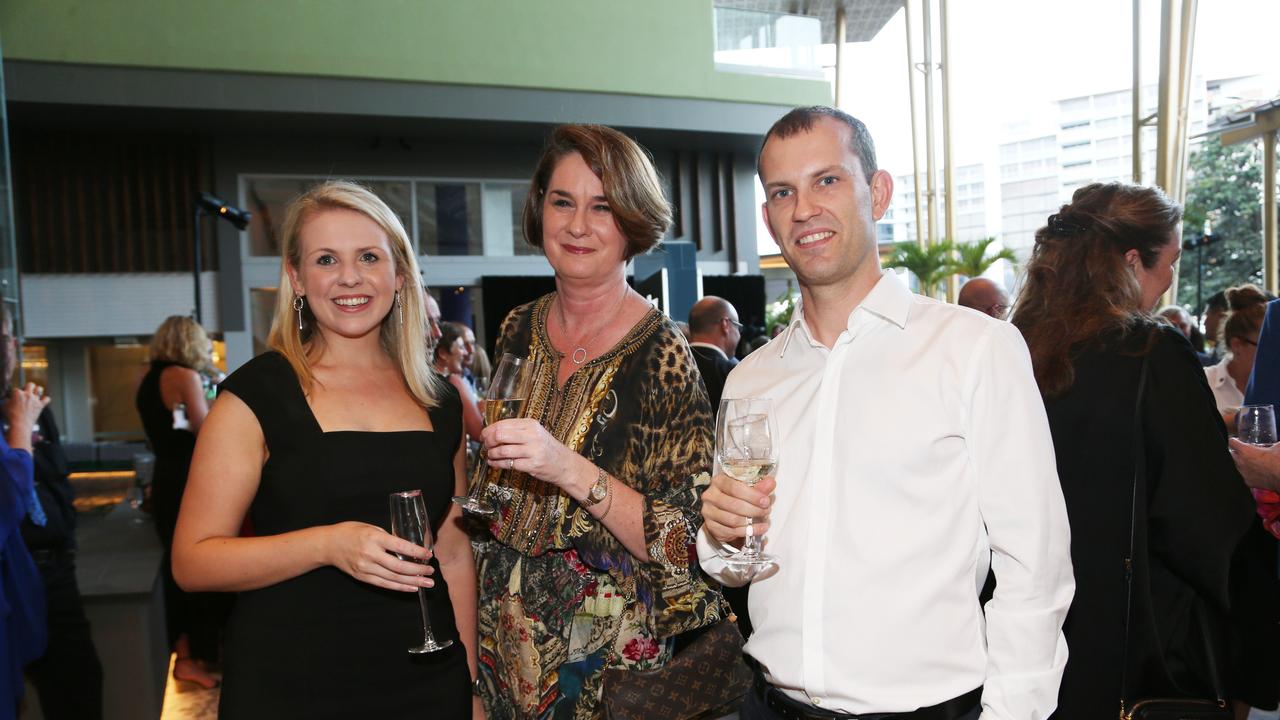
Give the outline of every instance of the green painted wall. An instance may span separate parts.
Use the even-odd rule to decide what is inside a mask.
[[[712,0],[200,0],[3,0],[0,4],[0,34],[6,59],[112,65],[368,78],[699,98],[789,105],[831,102],[829,84],[820,81],[716,72],[713,61],[714,38]]]

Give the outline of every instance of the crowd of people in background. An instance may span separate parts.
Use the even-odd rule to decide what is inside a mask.
[[[1280,703],[1280,452],[1229,439],[1242,406],[1280,403],[1280,310],[1264,291],[1246,283],[1209,298],[1202,322],[1177,305],[1152,312],[1170,285],[1181,251],[1181,208],[1157,189],[1117,183],[1082,186],[1038,231],[1015,298],[991,278],[968,279],[953,305],[920,296],[879,265],[875,228],[894,192],[865,125],[837,109],[810,106],[789,112],[765,134],[758,165],[767,227],[800,283],[796,312],[768,338],[744,338],[739,309],[722,297],[702,297],[684,318],[669,318],[627,284],[627,261],[660,243],[673,214],[649,154],[627,135],[597,124],[556,127],[537,163],[522,212],[523,233],[552,269],[556,290],[510,311],[493,341],[493,360],[510,353],[532,363],[531,389],[517,417],[484,420],[491,357],[468,324],[443,321],[398,216],[370,190],[342,180],[316,185],[289,206],[269,350],[223,379],[215,402],[205,388],[211,341],[194,319],[172,316],[156,331],[136,402],[156,463],[150,506],[163,547],[167,629],[177,682],[221,691],[222,718],[399,716],[582,719],[616,715],[644,670],[684,689],[680,658],[708,644],[712,629],[734,623],[741,636],[728,655],[750,685],[742,698],[698,711],[709,717],[736,710],[744,720],[862,716],[970,720],[979,717],[1098,718],[1153,696],[1231,701],[1237,717]],[[0,447],[5,621],[0,624],[0,700],[15,707],[26,668],[49,718],[101,716],[101,671],[75,584],[75,512],[47,396],[32,384],[8,389]],[[714,459],[716,409],[732,398],[768,398],[779,438],[776,466],[751,485],[729,477]],[[391,532],[388,495],[419,491],[434,543],[415,544]],[[449,497],[494,487],[495,514],[467,519]],[[774,565],[763,572],[734,562],[740,544],[763,536]],[[4,316],[1,376],[11,378],[16,358],[11,318]],[[424,622],[445,650],[405,653]]]

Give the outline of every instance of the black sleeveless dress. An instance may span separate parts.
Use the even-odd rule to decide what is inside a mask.
[[[435,638],[455,640],[452,647],[432,654],[412,655],[406,649],[422,641],[421,620],[417,594],[385,590],[357,581],[334,567],[323,567],[287,581],[239,594],[228,632],[219,718],[470,718],[470,676],[444,579],[434,558],[436,585],[426,591]],[[437,529],[449,510],[454,487],[452,459],[461,439],[461,407],[457,392],[447,385],[439,406],[428,412],[435,431],[384,432],[322,431],[286,358],[273,352],[255,358],[222,382],[220,389],[243,400],[259,420],[269,453],[249,514],[255,534],[266,536],[354,519],[389,529],[389,493],[421,488],[432,523]]]

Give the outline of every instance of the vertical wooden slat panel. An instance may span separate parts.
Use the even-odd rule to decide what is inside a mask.
[[[113,145],[107,157],[108,174],[105,183],[106,188],[105,199],[107,211],[106,242],[109,246],[107,267],[109,272],[123,272],[126,267],[119,198],[116,179],[121,175],[122,170],[120,149]]]

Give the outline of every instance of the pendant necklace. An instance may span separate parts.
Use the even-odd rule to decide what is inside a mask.
[[[623,293],[611,312],[606,315],[606,320],[585,343],[575,347],[569,357],[575,365],[582,365],[588,358],[588,352],[587,348],[591,346],[599,336],[605,327],[609,325],[610,319],[615,316],[621,305],[629,293],[629,289]],[[556,305],[560,321],[567,338],[568,328],[562,304],[557,296]]]

